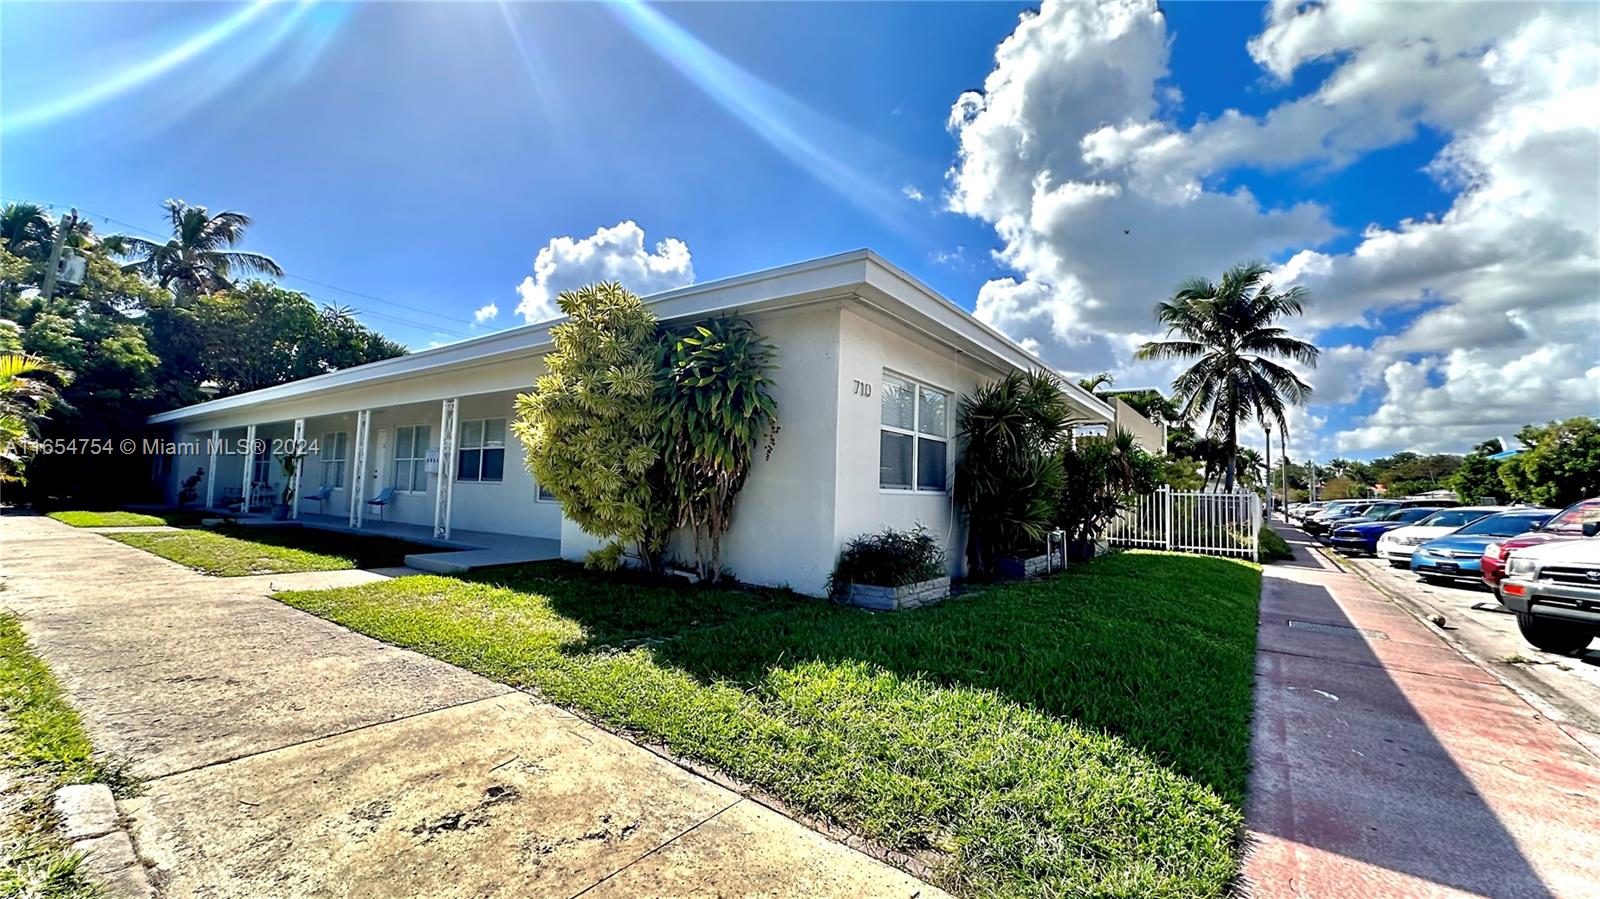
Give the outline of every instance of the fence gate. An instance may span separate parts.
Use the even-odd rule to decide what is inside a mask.
[[[1260,498],[1252,492],[1216,492],[1178,491],[1164,486],[1153,493],[1139,497],[1113,521],[1105,534],[1111,546],[1148,548],[1257,559],[1262,510]]]

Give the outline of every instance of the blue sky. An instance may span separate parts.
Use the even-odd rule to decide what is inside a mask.
[[[1594,224],[1582,225],[1583,206],[1543,210],[1554,232],[1574,234],[1558,318],[1530,325],[1501,294],[1476,300],[1486,262],[1446,248],[1422,259],[1413,245],[1451,238],[1475,247],[1484,236],[1443,234],[1453,207],[1495,178],[1494,162],[1471,161],[1531,99],[1500,94],[1407,96],[1408,85],[1477,61],[1515,34],[1569,43],[1582,89],[1592,85],[1593,16],[1543,28],[1534,6],[1497,7],[1479,26],[1423,15],[1376,38],[1340,20],[1306,22],[1247,3],[1047,9],[1013,39],[1017,53],[997,62],[997,46],[1017,29],[1024,4],[691,4],[663,6],[374,4],[294,6],[5,3],[0,16],[0,197],[79,205],[105,230],[160,229],[163,198],[251,213],[250,248],[271,254],[289,271],[288,286],[360,309],[369,324],[417,348],[523,322],[516,307],[548,308],[548,295],[595,271],[580,251],[600,232],[601,256],[631,252],[641,290],[715,278],[868,245],[1073,373],[1112,368],[1126,387],[1159,383],[1171,373],[1127,359],[1164,284],[1261,255],[1313,290],[1319,309],[1302,328],[1330,351],[1316,382],[1320,401],[1295,423],[1315,450],[1361,457],[1408,446],[1455,450],[1524,421],[1594,410],[1600,361],[1581,345],[1567,375],[1529,372],[1528,383],[1557,397],[1549,409],[1510,408],[1489,416],[1471,400],[1484,371],[1505,371],[1503,338],[1468,356],[1446,326],[1485,319],[1532,344],[1594,312]],[[1117,195],[1090,212],[1021,196],[1042,172],[1050,184],[1111,186]],[[1154,156],[1053,159],[1107,126]],[[1430,41],[1437,53],[1406,71],[1400,39]],[[992,81],[969,120],[951,126],[953,105]],[[1372,258],[1421,274],[1386,282]],[[1582,176],[1565,188],[1586,202],[1600,187]],[[1152,129],[1185,149],[1164,163]],[[1017,134],[1053,136],[1050,149],[1027,148]],[[1442,157],[1468,158],[1464,171],[1440,172]],[[1031,224],[1005,230],[1019,208]]]

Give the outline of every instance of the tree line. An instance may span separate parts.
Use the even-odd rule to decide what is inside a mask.
[[[87,219],[57,218],[36,203],[13,203],[0,210],[0,359],[0,477],[7,481],[7,501],[72,500],[107,506],[134,500],[150,483],[148,458],[118,454],[35,454],[25,451],[31,440],[118,438],[143,434],[148,415],[209,399],[257,389],[407,353],[406,347],[360,324],[350,308],[324,305],[266,279],[284,275],[273,258],[239,248],[252,220],[246,215],[169,200],[164,204],[172,234],[165,242],[118,234],[98,235]],[[54,255],[77,255],[84,264],[82,278],[73,284],[49,277]]]

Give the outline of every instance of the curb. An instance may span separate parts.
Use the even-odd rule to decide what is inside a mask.
[[[155,899],[156,893],[134,850],[130,835],[123,825],[109,786],[98,783],[62,786],[53,795],[52,804],[60,819],[60,832],[71,843],[71,852],[83,854],[81,869],[114,899]]]

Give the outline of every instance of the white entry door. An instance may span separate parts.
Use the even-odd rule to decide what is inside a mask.
[[[369,498],[378,494],[384,487],[390,483],[391,457],[391,448],[390,441],[391,433],[389,429],[380,429],[377,433],[376,460],[372,475],[371,489],[368,494]]]

